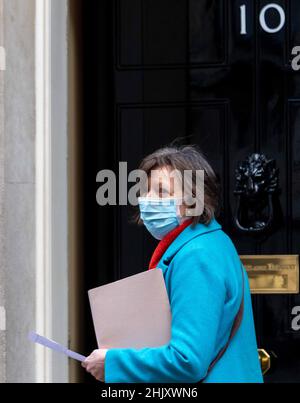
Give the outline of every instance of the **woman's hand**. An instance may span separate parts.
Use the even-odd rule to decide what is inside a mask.
[[[105,382],[104,381],[104,366],[106,353],[109,349],[96,349],[81,363],[82,367],[86,369],[86,371],[90,373],[99,381]]]

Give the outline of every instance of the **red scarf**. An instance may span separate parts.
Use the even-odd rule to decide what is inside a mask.
[[[150,261],[149,268],[149,270],[152,269],[156,268],[162,256],[169,246],[182,231],[188,226],[192,223],[192,219],[185,220],[182,224],[175,228],[166,235],[158,244],[154,252]]]

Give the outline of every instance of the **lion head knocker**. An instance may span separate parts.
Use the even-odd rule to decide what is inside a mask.
[[[273,219],[273,195],[278,189],[278,169],[274,160],[268,160],[264,154],[260,154],[254,153],[246,158],[246,160],[239,162],[236,171],[235,169],[236,187],[234,193],[237,197],[237,205],[234,218],[235,225],[241,232],[254,233],[264,232],[271,227]]]

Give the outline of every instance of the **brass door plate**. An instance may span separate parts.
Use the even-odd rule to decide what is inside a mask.
[[[271,366],[271,358],[269,354],[268,354],[266,350],[262,349],[258,349],[259,358],[262,372],[263,376],[264,375],[268,372]]]
[[[240,258],[248,274],[249,282],[252,295],[253,294],[295,294],[299,293],[299,255],[240,255]]]

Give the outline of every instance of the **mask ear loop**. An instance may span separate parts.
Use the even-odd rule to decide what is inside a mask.
[[[177,198],[176,201],[176,214],[179,225],[181,224],[188,219],[189,219],[189,217],[181,215],[181,213],[180,208],[183,203],[183,199],[181,198]]]

